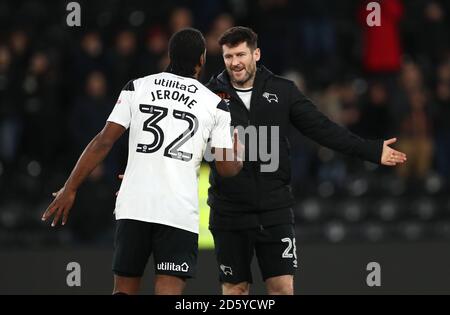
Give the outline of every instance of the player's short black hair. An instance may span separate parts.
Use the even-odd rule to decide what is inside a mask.
[[[237,26],[229,29],[223,33],[219,39],[219,45],[221,46],[225,45],[230,47],[234,47],[246,41],[248,47],[253,50],[257,48],[257,43],[258,37],[256,33],[251,29],[247,27]]]
[[[191,28],[185,28],[172,35],[169,42],[169,52],[170,63],[167,69],[168,72],[183,76],[193,76],[195,73],[195,69],[200,63],[200,58],[205,52],[206,46],[206,42],[203,35],[199,30]]]

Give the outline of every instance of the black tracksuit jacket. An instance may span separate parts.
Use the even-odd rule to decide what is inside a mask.
[[[257,69],[249,112],[230,83],[229,77],[226,71],[211,79],[207,85],[209,89],[220,96],[228,102],[231,115],[232,126],[279,126],[279,167],[276,172],[266,173],[260,171],[261,164],[268,164],[260,161],[252,162],[244,161],[243,168],[237,176],[230,178],[221,177],[211,162],[210,185],[208,203],[211,208],[210,221],[210,229],[242,229],[261,228],[274,225],[285,224],[292,224],[294,220],[291,208],[295,201],[291,191],[290,182],[291,175],[288,136],[290,124],[294,125],[302,134],[324,146],[342,153],[380,164],[383,140],[364,140],[331,121],[327,117],[317,110],[313,103],[300,92],[293,82],[275,75],[261,65]],[[270,93],[271,97],[267,97],[266,93]]]

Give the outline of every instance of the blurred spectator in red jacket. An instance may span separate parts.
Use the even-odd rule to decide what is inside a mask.
[[[359,18],[362,25],[363,53],[363,65],[366,71],[373,74],[386,73],[390,73],[399,71],[401,66],[402,46],[400,38],[400,23],[402,19],[404,11],[404,7],[401,0],[391,0],[387,1],[379,1],[381,9],[381,26],[369,26],[367,22],[367,17],[373,11],[367,10],[367,4],[374,1],[365,1],[359,13]]]

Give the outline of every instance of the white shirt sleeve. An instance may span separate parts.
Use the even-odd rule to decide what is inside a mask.
[[[211,132],[211,146],[216,148],[220,148],[231,149],[233,146],[231,132],[231,118],[229,110],[227,104],[222,100],[217,106],[215,112],[215,124]]]
[[[107,121],[113,122],[121,125],[127,129],[129,128],[131,121],[131,110],[135,91],[134,90],[134,86],[131,80],[123,89],[120,94],[116,104],[113,109]]]

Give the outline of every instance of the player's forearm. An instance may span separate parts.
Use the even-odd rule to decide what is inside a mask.
[[[93,170],[103,161],[111,149],[114,144],[102,140],[101,134],[98,134],[87,146],[81,155],[77,163],[68,179],[65,184],[66,189],[76,191],[79,187]]]
[[[234,150],[227,149],[225,150],[216,150],[215,154],[216,160],[216,169],[220,176],[225,177],[232,177],[237,175],[241,170],[243,166],[243,163],[237,152]]]
[[[241,161],[233,161],[231,166],[230,164],[230,176],[237,176],[235,175],[239,174],[243,167],[243,162]]]
[[[243,166],[243,165],[242,161],[224,161],[222,162],[216,162],[216,169],[219,175],[223,177],[232,177],[237,175],[241,170]]]

